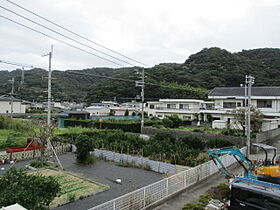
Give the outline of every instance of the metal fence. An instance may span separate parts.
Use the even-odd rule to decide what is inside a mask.
[[[157,182],[134,191],[112,200],[92,208],[89,210],[137,210],[146,208],[180,191],[185,189],[194,184],[195,184],[216,173],[218,170],[217,166],[212,161],[208,161],[208,162],[187,170],[174,175],[168,178],[161,180]],[[228,167],[236,162],[236,160],[230,156],[222,156],[221,159],[225,166]],[[241,149],[241,153],[245,154],[247,148],[245,147]]]
[[[118,153],[105,150],[101,150],[95,149],[94,153],[96,156],[106,158],[104,159],[116,162],[127,162],[134,165],[139,166],[148,167],[153,171],[161,173],[165,173],[174,174],[176,173],[176,165],[171,164],[158,161],[150,160],[141,156],[142,157],[136,156],[134,156],[123,154]]]
[[[42,156],[41,155],[41,151],[39,150],[34,150],[30,151],[30,150],[28,151],[18,152],[2,154],[0,156],[0,160],[5,160],[3,159],[11,160],[15,160],[17,161],[31,159]],[[71,144],[59,144],[54,147],[55,150],[58,155],[67,152],[71,151]],[[44,155],[47,156],[53,155],[53,152],[51,148],[46,148],[48,149],[45,149]]]

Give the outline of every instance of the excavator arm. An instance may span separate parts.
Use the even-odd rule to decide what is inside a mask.
[[[235,147],[227,147],[216,149],[212,149],[208,150],[208,154],[212,159],[217,166],[220,165],[221,167],[219,170],[228,177],[233,177],[233,176],[226,168],[222,162],[220,158],[220,156],[225,155],[232,155],[241,166],[244,170],[245,173],[244,174],[245,177],[253,179],[257,179],[257,177],[252,173],[253,171],[253,166],[250,160],[242,154],[238,148],[234,146]],[[247,168],[244,164],[242,163],[246,163],[247,164]]]

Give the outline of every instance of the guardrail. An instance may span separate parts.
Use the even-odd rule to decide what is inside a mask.
[[[161,201],[173,195],[178,192],[183,190],[191,186],[218,172],[218,168],[212,161],[208,161],[208,162],[187,170],[174,175],[170,177],[144,187],[114,199],[92,208],[89,210],[135,210],[144,209]],[[227,167],[235,163],[237,161],[230,156],[222,156],[221,159],[225,166]],[[241,153],[245,154],[246,150],[246,146],[241,149]]]

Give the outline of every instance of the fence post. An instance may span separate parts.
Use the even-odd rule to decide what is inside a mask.
[[[114,199],[113,204],[113,210],[116,210],[116,201]]]
[[[147,206],[146,205],[146,187],[144,187],[144,200],[143,205],[144,203],[143,207]]]
[[[169,186],[169,177],[166,181],[166,196],[168,196]]]
[[[187,172],[186,170],[183,174],[183,177],[184,181],[183,179],[184,183],[184,189],[186,186],[186,176],[187,178],[186,174]]]

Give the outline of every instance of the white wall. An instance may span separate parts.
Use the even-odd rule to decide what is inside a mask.
[[[11,103],[8,101],[0,101],[0,113],[3,114],[7,113],[11,113]],[[26,105],[21,104],[21,102],[13,102],[13,113],[25,113],[26,109]]]

